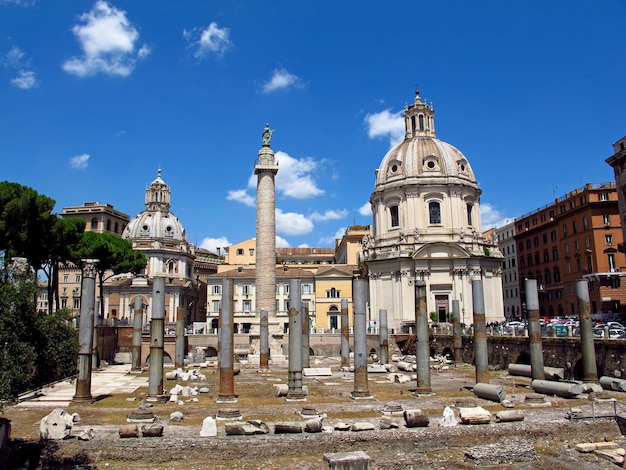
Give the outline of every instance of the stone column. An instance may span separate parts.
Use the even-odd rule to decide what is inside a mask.
[[[152,305],[151,329],[150,350],[149,379],[149,387],[146,401],[162,401],[163,397],[163,376],[164,354],[164,333],[165,311],[165,277],[155,276],[153,280]]]
[[[459,300],[452,300],[453,318],[453,330],[454,352],[454,360],[457,364],[463,362],[462,357],[462,331],[460,317],[460,304]]]
[[[269,346],[268,323],[268,314],[267,310],[260,310],[260,370],[269,370],[269,353],[270,351]]]
[[[302,317],[301,321],[302,327],[302,367],[306,368],[310,367],[310,345],[309,334],[310,330],[309,317],[309,308],[303,305],[301,309]]]
[[[367,320],[366,315],[367,293],[367,281],[364,279],[353,279],[353,306],[354,326],[353,330],[354,344],[354,390],[350,396],[355,399],[368,399],[372,398],[368,389],[368,382],[367,361],[368,357],[367,342]]]
[[[184,365],[184,360],[186,355],[185,338],[185,307],[178,307],[176,314],[176,322],[175,359],[175,367],[183,369]]]
[[[341,299],[341,367],[349,367],[350,363],[349,356],[350,349],[349,344],[349,327],[348,304],[348,299]]]
[[[545,376],[543,356],[542,341],[537,283],[537,279],[524,279],[527,309],[529,322],[528,325],[531,371],[532,380],[544,380]]]
[[[279,334],[279,328],[278,321],[276,317],[276,247],[275,208],[275,176],[278,171],[278,166],[275,161],[273,152],[270,146],[272,132],[267,124],[263,133],[263,142],[262,147],[258,153],[258,158],[254,168],[254,173],[257,177],[256,231],[256,268],[255,275],[256,305],[259,310],[266,310],[268,314],[268,326],[271,334]]]
[[[591,313],[589,297],[589,289],[587,280],[578,280],[576,285],[579,308],[579,312],[581,340],[581,345],[583,360],[583,380],[586,382],[598,382],[597,366],[596,362],[595,345],[593,334],[593,328],[591,318]]]
[[[488,348],[486,330],[484,300],[483,285],[481,280],[472,280],[473,319],[474,323],[474,339],[475,361],[475,376],[476,383],[489,383],[488,358]]]
[[[96,302],[96,307],[94,310],[93,331],[92,346],[92,370],[98,370],[99,365],[98,342],[98,335],[99,333],[98,328],[102,322],[102,318],[100,314],[99,299]]]
[[[79,335],[80,348],[78,356],[78,373],[75,394],[72,401],[81,402],[88,402],[92,400],[91,391],[92,355],[93,327],[95,307],[95,283],[97,259],[86,259],[82,261],[82,272],[81,297]]]
[[[379,309],[379,320],[380,328],[379,332],[380,352],[380,364],[387,364],[389,360],[388,337],[387,309]]]
[[[234,392],[234,340],[233,317],[233,287],[234,283],[233,279],[224,279],[222,283],[222,297],[220,314],[219,343],[219,363],[220,385],[217,403],[237,403],[237,397]]]
[[[290,279],[289,298],[290,302],[289,317],[289,339],[288,352],[289,356],[288,361],[288,387],[287,400],[302,400],[305,398],[302,387],[302,337],[301,314],[301,281],[298,279]]]
[[[142,339],[143,317],[143,309],[144,305],[141,297],[137,295],[134,299],[133,328],[132,351],[132,366],[131,370],[134,372],[141,372],[141,349]]]
[[[431,393],[430,364],[430,353],[429,332],[427,308],[426,295],[426,285],[424,281],[415,281],[415,315],[416,337],[417,386],[415,395]]]

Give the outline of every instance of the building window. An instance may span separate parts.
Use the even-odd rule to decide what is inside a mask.
[[[73,309],[80,309],[80,298],[74,298],[73,301]]]
[[[245,295],[249,295],[250,291],[250,286],[248,284],[244,284],[240,287],[242,287],[242,294]]]
[[[311,284],[302,284],[301,289],[302,294],[311,294]]]
[[[542,238],[543,244],[547,244],[548,242],[547,234],[545,232],[542,236]]]
[[[603,214],[603,222],[605,226],[610,226],[610,215],[608,214]]]
[[[97,230],[98,228],[98,221],[95,217],[91,219],[91,230]]]
[[[562,228],[563,230],[563,236],[566,237],[567,235],[567,226],[565,225],[564,224]]]
[[[284,294],[288,295],[289,293],[289,284],[283,284],[284,288],[283,290]]]
[[[418,117],[419,126],[419,130],[422,131],[424,131],[424,117],[421,113]]]
[[[106,231],[109,232],[111,231],[111,221],[109,218],[106,223]]]
[[[68,283],[69,281],[69,275],[65,274],[67,275],[63,275],[63,283]]]
[[[247,313],[249,313],[251,310],[251,301],[249,300],[244,300],[243,303],[243,311]]]
[[[610,234],[606,235],[605,236],[605,241],[606,245],[610,245],[609,246],[613,244],[613,236]]]
[[[467,204],[467,223],[470,227],[472,224],[472,213],[473,205],[471,204]]]
[[[583,227],[585,231],[588,227],[588,219],[587,217],[583,217]]]
[[[336,290],[334,287],[327,291],[327,298],[339,298],[340,296],[340,290]]]
[[[430,224],[441,224],[441,217],[440,204],[437,202],[430,202],[429,205],[429,218]]]
[[[600,201],[608,201],[608,193],[603,192],[601,193],[600,194]]]
[[[212,294],[215,295],[220,295],[221,290],[219,285],[213,285],[212,288]]]
[[[390,210],[391,223],[391,227],[398,227],[399,225],[399,213],[398,206],[390,206],[389,210]]]
[[[555,266],[554,271],[554,282],[558,283],[559,281],[560,283],[560,272],[557,266],[556,268]]]
[[[251,248],[249,250],[249,256],[252,256],[250,257],[254,256],[254,250],[255,249]]]
[[[546,221],[546,217],[545,213],[544,213],[540,215],[540,220],[542,223]]]
[[[81,275],[76,275],[75,278],[75,283],[80,283],[81,281]]]
[[[558,260],[558,249],[554,248],[552,252],[553,260],[554,261]]]
[[[243,256],[244,254],[244,250],[242,248],[238,248],[236,251],[236,255],[239,256]]]
[[[585,239],[585,245],[586,247],[590,247],[590,239],[591,238],[587,237]]]
[[[290,309],[290,304],[289,299],[287,299],[283,301],[284,306],[284,311],[287,311],[287,313]]]
[[[219,313],[220,307],[220,301],[216,300],[213,300],[212,303],[212,311],[216,313]]]
[[[550,238],[551,236],[551,241],[557,241],[557,235],[556,231],[551,231]]]
[[[580,258],[577,258],[576,261],[576,266],[577,272],[581,272],[582,270],[581,266],[581,262]]]
[[[564,247],[565,252],[567,255],[570,251],[570,248],[568,243],[566,243]]]
[[[593,257],[589,256],[587,258],[587,269],[589,273],[592,273],[593,271],[592,258]]]
[[[61,308],[63,308],[63,309],[67,308],[67,300],[66,298],[62,298],[61,301]]]
[[[576,221],[573,221],[572,223],[573,229],[573,233],[577,233],[577,226]]]
[[[520,242],[519,245],[519,252],[523,252],[524,248],[524,246],[523,242]]]
[[[608,257],[609,272],[614,272],[616,271],[616,267],[615,254],[609,252]]]
[[[538,247],[539,245],[539,240],[538,236],[535,236],[533,239],[533,243],[534,247]]]
[[[549,262],[549,253],[547,250],[543,252],[543,258],[544,262]]]
[[[528,239],[526,241],[526,247],[527,249],[531,249],[531,241],[532,240]]]
[[[576,240],[574,242],[575,245],[575,249],[578,251],[580,248],[579,242],[580,241]]]

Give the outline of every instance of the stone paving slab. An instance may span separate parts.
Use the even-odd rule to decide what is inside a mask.
[[[92,373],[91,390],[92,397],[117,393],[133,393],[140,387],[148,387],[148,377],[138,377],[129,373],[131,367],[129,363],[120,365],[113,365],[101,370]],[[42,389],[42,395],[29,397],[15,406],[19,407],[68,407],[75,393],[76,382],[64,381],[53,386]]]

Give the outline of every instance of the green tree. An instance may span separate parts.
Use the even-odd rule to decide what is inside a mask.
[[[130,241],[108,233],[101,233],[89,231],[83,233],[80,241],[74,248],[72,255],[77,262],[81,259],[97,259],[98,282],[100,295],[100,314],[104,317],[103,286],[104,282],[107,278],[105,273],[110,272],[114,274],[129,273],[138,274],[144,269],[147,263],[147,259],[143,253],[132,249],[132,244]]]
[[[16,183],[4,181],[0,183],[0,250],[4,251],[4,256],[9,259],[15,256],[25,257],[31,266],[38,268],[48,259],[48,244],[41,241],[47,240],[51,233],[57,217],[51,213],[55,204],[54,200],[46,196],[40,195],[33,189]]]
[[[72,252],[74,247],[81,239],[85,226],[84,220],[80,218],[75,218],[66,219],[57,217],[48,235],[43,242],[46,246],[48,255],[47,259],[42,266],[38,267],[48,278],[48,313],[52,314],[55,305],[57,309],[60,304],[58,284],[59,278],[59,268],[61,264],[72,261]]]

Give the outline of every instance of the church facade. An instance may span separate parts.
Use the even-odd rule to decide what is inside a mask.
[[[375,325],[381,309],[387,310],[388,328],[397,332],[405,330],[415,322],[416,291],[425,289],[427,309],[433,322],[450,321],[452,313],[452,300],[459,300],[461,322],[469,325],[473,323],[472,280],[482,280],[486,318],[487,322],[504,320],[501,283],[502,257],[496,238],[484,238],[481,230],[480,209],[480,189],[469,161],[457,148],[436,138],[433,108],[421,100],[417,91],[414,102],[405,108],[405,139],[385,154],[376,172],[375,186],[370,198],[373,220],[372,235],[363,238],[363,257],[369,282],[370,324]]]

